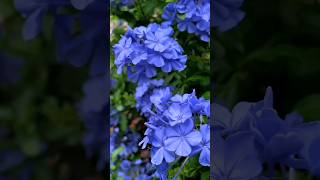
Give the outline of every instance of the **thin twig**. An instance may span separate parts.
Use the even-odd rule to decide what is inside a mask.
[[[180,168],[177,173],[172,180],[177,180],[179,175],[187,163],[189,159],[189,157],[187,157],[184,161],[181,167]]]

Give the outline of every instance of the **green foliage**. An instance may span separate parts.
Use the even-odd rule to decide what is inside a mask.
[[[309,121],[320,120],[319,111],[320,113],[320,108],[319,104],[320,100],[320,94],[314,94],[306,97],[299,101],[295,106],[295,110],[303,116],[306,121]]]

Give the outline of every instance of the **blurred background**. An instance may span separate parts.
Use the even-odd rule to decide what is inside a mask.
[[[106,179],[107,151],[107,120],[108,98],[107,93],[108,85],[106,77],[107,71],[107,41],[108,29],[105,25],[107,21],[107,16],[108,1],[95,0],[87,1],[59,0],[54,1],[46,0],[1,0],[0,5],[0,179],[37,179],[41,180],[60,179]]]
[[[215,41],[215,47],[216,53],[214,53],[215,62],[213,63],[215,93],[217,100],[231,108],[239,101],[248,101],[255,102],[263,97],[266,89],[269,86],[273,87],[275,108],[282,117],[289,112],[296,111],[302,114],[307,121],[316,120],[320,120],[320,84],[318,83],[320,76],[320,6],[319,1],[299,0],[284,0],[280,1],[272,0],[266,0],[252,1],[248,0],[243,3],[242,9],[245,14],[243,21],[235,28],[227,32],[221,33],[217,32],[213,34]]]
[[[297,135],[306,142],[308,138],[313,138],[318,137],[319,128],[318,124],[320,119],[320,86],[319,82],[320,76],[320,2],[311,0],[262,0],[256,1],[244,0],[241,9],[245,14],[245,18],[236,27],[229,31],[223,32],[214,31],[213,35],[214,43],[213,81],[215,102],[223,105],[231,109],[239,102],[243,101],[256,102],[263,99],[267,87],[272,87],[274,107],[281,119],[290,118],[287,114],[295,115],[300,114],[303,116],[299,119],[295,119],[305,127],[309,125],[310,129],[306,131],[310,135],[307,137],[301,134]],[[317,179],[304,170],[296,172],[294,179]],[[288,179],[281,175],[281,166],[276,166],[277,172],[273,179]],[[272,126],[264,127],[265,133],[272,133],[278,127]],[[318,151],[320,146],[319,141],[313,145],[314,152]],[[317,156],[309,156],[309,161],[319,162]],[[319,174],[319,169],[314,168],[313,174]],[[268,165],[264,164],[264,171]],[[305,148],[306,144],[300,147]],[[292,179],[293,175],[288,177]]]

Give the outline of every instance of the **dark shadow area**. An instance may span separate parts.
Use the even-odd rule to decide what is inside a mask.
[[[228,178],[233,179],[237,178],[250,179],[254,178],[269,179],[313,179],[320,174],[319,157],[320,145],[320,86],[318,82],[320,77],[320,26],[319,22],[320,12],[320,5],[318,1],[289,0],[281,1],[268,0],[254,1],[229,1],[215,0],[212,5],[216,7],[213,12],[214,20],[213,42],[214,46],[213,55],[213,86],[214,97],[213,114],[214,118],[213,127],[214,135],[213,146],[217,148],[211,152],[214,157],[213,178],[220,179]]]
[[[108,131],[107,124],[109,107],[108,94],[108,31],[108,12],[109,2],[102,0],[79,1],[69,0],[32,0],[28,1],[20,0],[1,0],[0,5],[0,179],[47,180],[53,179],[70,180],[77,179],[81,180],[100,179],[106,179],[106,172],[109,168],[107,141]]]

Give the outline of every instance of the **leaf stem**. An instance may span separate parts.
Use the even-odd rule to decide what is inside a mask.
[[[189,157],[187,157],[182,164],[177,173],[172,180],[177,180],[179,175],[187,163],[189,159]]]

